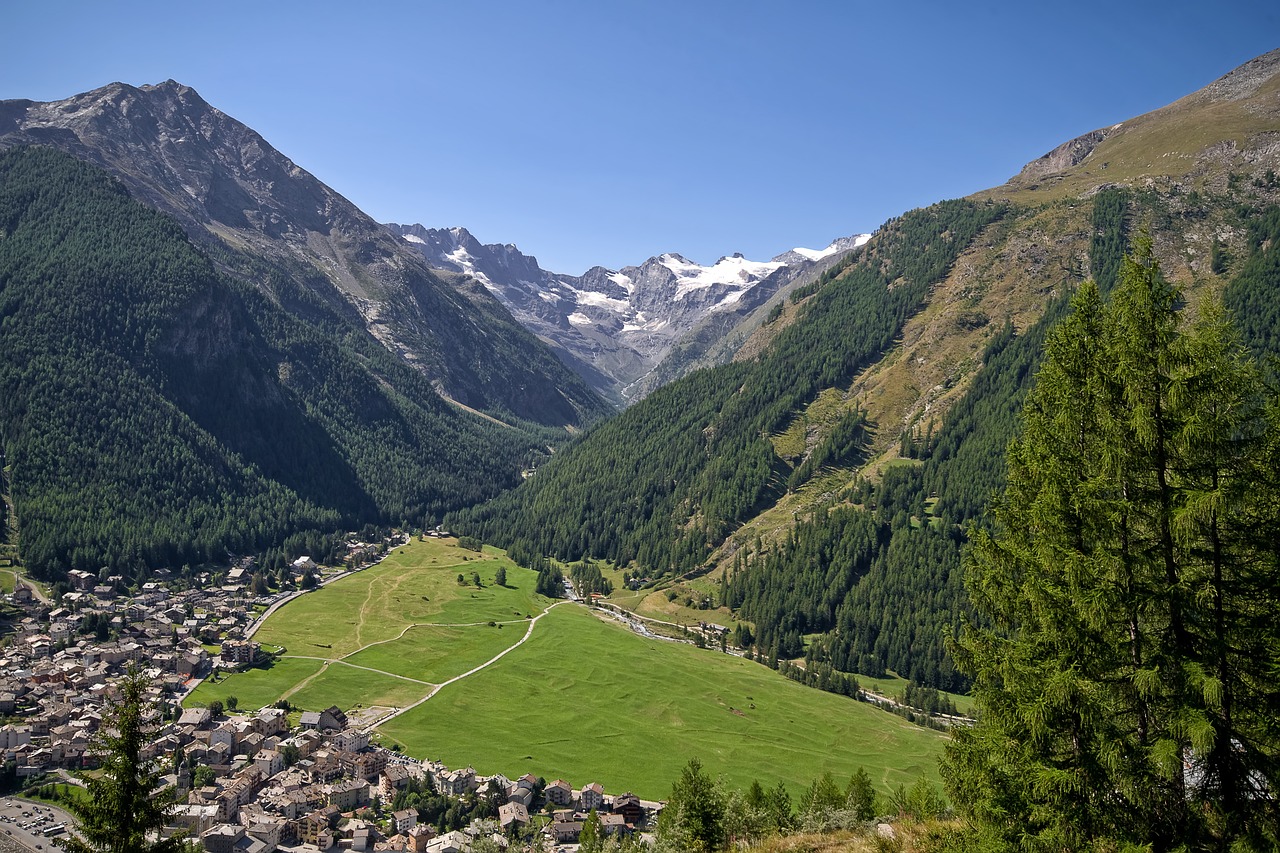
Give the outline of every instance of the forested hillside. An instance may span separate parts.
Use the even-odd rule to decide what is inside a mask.
[[[16,148],[0,153],[0,429],[26,566],[46,578],[68,568],[124,571],[207,560],[270,545],[301,529],[333,529],[368,521],[418,523],[515,485],[520,468],[544,451],[547,435],[537,428],[513,428],[458,411],[440,399],[426,378],[306,292],[279,281],[275,302],[257,286],[220,274],[174,221],[133,201],[118,181],[52,148]]]
[[[477,283],[454,285],[435,275],[415,252],[347,200],[287,158],[257,132],[212,106],[191,88],[171,80],[138,88],[118,82],[56,102],[0,101],[0,149],[23,145],[52,146],[106,170],[127,187],[134,198],[172,217],[220,269],[256,286],[285,313],[299,312],[308,324],[322,317],[335,337],[350,335],[353,326],[381,344],[400,363],[427,377],[440,395],[499,418],[574,430],[613,412],[611,408]]]
[[[1004,213],[1001,205],[956,201],[909,213],[885,226],[876,241],[816,290],[794,296],[806,300],[801,319],[781,332],[760,359],[698,372],[661,390],[586,436],[513,493],[453,521],[458,527],[526,554],[547,554],[571,561],[590,555],[624,565],[633,561],[655,575],[685,572],[700,566],[728,532],[786,491],[791,469],[775,453],[768,437],[824,388],[847,384],[856,372],[891,346],[905,319],[918,309],[931,287],[980,230]]]
[[[1150,229],[1196,299],[1230,275],[1227,303],[1248,316],[1244,337],[1260,350],[1275,340],[1268,301],[1275,262],[1275,219],[1266,212],[1267,187],[1263,179],[1218,193],[1187,193],[1176,186],[1138,191],[1112,187],[1093,193],[1086,203],[1059,201],[1040,209],[949,203],[891,221],[863,252],[797,297],[796,311],[753,360],[690,375],[595,430],[518,489],[455,519],[460,528],[513,548],[516,555],[608,559],[640,576],[681,576],[720,567],[718,604],[752,625],[751,641],[763,660],[805,657],[811,665],[878,676],[892,670],[919,683],[958,691],[968,685],[947,650],[969,608],[960,559],[972,525],[984,525],[987,501],[1003,484],[1005,454],[1050,331],[1066,315],[1071,292],[1086,277],[1109,293],[1133,232]],[[991,324],[964,390],[928,425],[877,422],[848,389],[855,376],[892,350],[905,324],[982,228],[994,225],[967,265],[1012,249],[1033,224],[1067,217],[1084,228],[1071,244],[1057,239],[1064,257],[1057,270],[1042,261],[1041,308],[1028,325]],[[838,392],[838,415],[808,416],[824,388]],[[777,436],[799,423],[802,449],[782,454]],[[792,509],[781,531],[770,534],[780,522],[775,505]],[[1235,235],[1205,246],[1199,233]],[[858,473],[874,462],[866,481]]]
[[[1007,323],[993,335],[982,356],[982,366],[965,395],[952,406],[938,431],[919,436],[904,431],[898,454],[906,461],[888,467],[876,486],[864,480],[852,494],[836,496],[813,507],[776,547],[757,545],[739,550],[728,570],[725,603],[756,626],[756,641],[774,657],[789,658],[804,654],[809,662],[828,663],[836,670],[880,676],[890,669],[919,683],[950,690],[964,690],[967,680],[955,671],[948,652],[948,639],[969,609],[960,571],[960,555],[970,525],[982,522],[987,501],[1003,481],[1003,454],[1015,431],[1017,414],[1039,363],[1046,332],[1063,316],[1066,299],[1060,296],[1037,323],[1019,335]],[[1092,221],[1091,266],[1112,281],[1123,250],[1127,207],[1124,194],[1112,189],[1094,197]],[[803,636],[823,634],[804,647]]]

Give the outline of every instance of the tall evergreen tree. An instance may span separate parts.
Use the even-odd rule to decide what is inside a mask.
[[[686,853],[708,853],[722,848],[726,840],[724,821],[725,811],[725,796],[720,787],[704,770],[698,758],[690,759],[673,786],[671,794],[659,820],[656,837],[658,851],[682,851]]]
[[[1007,487],[994,506],[995,532],[977,535],[968,570],[970,596],[986,627],[968,626],[957,650],[958,661],[973,677],[981,714],[978,726],[958,733],[942,767],[953,797],[986,842],[1007,849],[1089,849],[1134,843],[1153,850],[1225,849],[1238,842],[1264,847],[1277,841],[1278,733],[1273,714],[1280,694],[1280,627],[1266,617],[1280,597],[1280,560],[1271,542],[1277,519],[1274,480],[1275,429],[1265,416],[1265,391],[1219,309],[1211,305],[1191,324],[1180,315],[1181,294],[1161,276],[1148,239],[1123,261],[1113,299],[1106,304],[1091,281],[1079,288],[1072,315],[1056,330],[1023,413],[1022,432],[1009,448]]]
[[[158,833],[166,824],[172,800],[164,793],[157,793],[159,774],[157,766],[143,757],[143,750],[158,718],[145,698],[149,680],[135,670],[121,682],[119,698],[108,707],[95,742],[102,764],[101,772],[88,779],[89,802],[79,808],[78,832],[82,839],[70,838],[65,847],[74,853],[178,853],[187,848],[180,838],[159,838]]]

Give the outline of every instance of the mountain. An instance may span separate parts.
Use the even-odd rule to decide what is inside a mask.
[[[960,557],[971,524],[984,524],[986,502],[1003,481],[1003,457],[1049,330],[1063,316],[1077,283],[1091,277],[1107,290],[1133,235],[1146,230],[1165,275],[1184,289],[1189,303],[1218,296],[1238,312],[1245,341],[1261,355],[1277,350],[1280,322],[1274,307],[1280,244],[1280,56],[1277,50],[1173,105],[1067,143],[1025,168],[1005,186],[904,214],[884,224],[865,245],[771,308],[728,364],[675,380],[591,432],[514,491],[455,517],[451,523],[509,546],[513,555],[609,560],[635,577],[661,579],[645,603],[673,621],[700,618],[677,601],[717,605],[749,624],[754,653],[771,660],[807,656],[807,667],[788,670],[810,680],[823,668],[878,675],[890,670],[935,687],[964,688],[946,650],[955,627],[969,614]]]
[[[0,533],[35,574],[54,579],[67,568],[135,573],[281,545],[305,533],[387,523],[419,525],[513,487],[545,454],[612,409],[477,283],[443,281],[405,244],[268,145],[259,135],[208,105],[192,89],[171,82],[140,88],[116,84],[60,102],[0,101],[0,313],[5,345],[0,352],[0,442],[4,472]]]
[[[720,259],[712,266],[699,265],[671,252],[616,271],[597,266],[578,276],[546,271],[512,244],[482,244],[464,228],[429,229],[419,225],[388,224],[387,229],[416,248],[432,268],[464,274],[482,283],[518,320],[551,346],[599,392],[619,402],[632,403],[663,383],[694,368],[728,361],[733,349],[711,355],[724,338],[760,307],[792,287],[803,285],[870,236],[841,237],[823,250],[795,249],[766,262],[752,262],[738,254]]]
[[[103,168],[120,179],[138,199],[171,216],[226,269],[259,281],[264,292],[283,307],[303,293],[349,323],[359,325],[432,381],[443,396],[502,419],[517,418],[547,425],[577,427],[608,412],[608,408],[480,287],[447,285],[431,272],[421,258],[356,207],[270,146],[258,133],[206,103],[195,90],[171,80],[158,85],[137,87],[117,83],[60,101],[44,103],[21,100],[0,102],[0,147],[28,144],[53,146]],[[272,280],[263,280],[263,263],[273,268]]]

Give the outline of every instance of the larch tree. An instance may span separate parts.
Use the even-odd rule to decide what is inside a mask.
[[[1181,293],[1162,277],[1147,238],[1123,261],[1116,289],[1108,302],[1091,281],[1080,286],[1072,314],[1057,327],[1022,415],[1021,433],[1009,447],[1007,485],[993,505],[993,530],[976,535],[966,579],[980,623],[966,626],[955,654],[972,678],[980,712],[977,726],[958,732],[942,764],[949,791],[984,844],[996,849],[1055,850],[1111,849],[1132,845],[1154,850],[1268,848],[1279,838],[1276,703],[1280,695],[1280,550],[1275,546],[1277,420],[1267,414],[1268,394],[1219,307],[1207,302],[1193,321],[1184,316]]]

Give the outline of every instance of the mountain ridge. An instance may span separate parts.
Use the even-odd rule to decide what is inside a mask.
[[[27,144],[52,145],[110,171],[140,199],[180,221],[190,238],[205,246],[215,245],[214,258],[233,273],[249,271],[243,255],[264,259],[331,310],[359,323],[400,358],[428,376],[447,398],[492,414],[576,428],[608,411],[575,375],[566,369],[482,290],[451,286],[434,275],[421,259],[355,206],[270,145],[260,134],[210,105],[193,88],[171,81],[139,88],[119,82],[57,102],[0,101],[0,147]],[[512,357],[494,351],[490,332],[511,342]],[[476,370],[488,361],[493,369]]]
[[[705,363],[692,355],[702,356],[762,304],[819,274],[841,255],[865,243],[869,234],[838,238],[822,250],[794,249],[765,262],[751,262],[738,253],[720,258],[713,266],[696,264],[673,252],[656,255],[639,264],[616,270],[597,265],[577,276],[545,270],[513,244],[483,244],[463,227],[433,228],[390,223],[386,229],[415,247],[431,266],[477,279],[528,328],[553,347],[599,391],[623,403],[634,402],[662,382]],[[688,365],[672,366],[666,359],[682,348]],[[711,360],[720,364],[732,355],[728,353]]]

